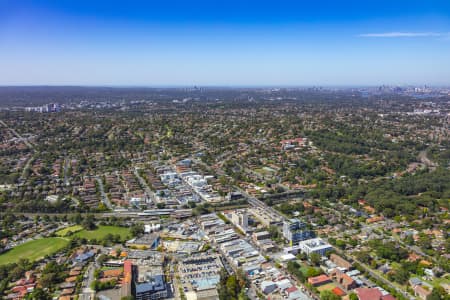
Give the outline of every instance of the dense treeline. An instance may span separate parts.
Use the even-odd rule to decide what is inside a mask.
[[[220,281],[218,285],[219,300],[247,300],[249,299],[246,293],[245,289],[248,283],[246,278],[241,269],[236,272],[236,273],[231,275],[227,273],[225,269],[222,269],[220,273]]]
[[[392,217],[396,215],[422,215],[431,212],[436,212],[442,207],[449,208],[450,188],[450,173],[448,169],[439,168],[431,172],[426,171],[420,172],[414,175],[409,175],[396,179],[390,179],[370,182],[365,184],[360,184],[355,187],[350,187],[347,192],[350,199],[354,201],[364,198],[380,212],[382,212],[385,216]]]

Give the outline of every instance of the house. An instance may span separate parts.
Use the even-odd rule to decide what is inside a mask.
[[[450,284],[446,283],[445,284],[444,282],[439,285],[443,288],[444,288],[445,291],[449,294],[450,294]]]
[[[292,287],[292,284],[290,280],[286,278],[282,279],[276,282],[278,288],[282,291],[286,290]]]
[[[420,281],[420,279],[416,277],[411,277],[413,278],[409,279],[409,285],[410,283],[411,287],[415,287],[416,286],[424,284],[423,283],[421,279]]]
[[[294,286],[289,288],[286,291],[286,293],[288,297],[287,299],[291,300],[298,299],[303,299],[304,297],[302,293],[295,287]]]
[[[274,291],[277,287],[276,283],[272,281],[264,281],[262,282],[261,283],[261,289],[264,294],[268,294]]]
[[[354,290],[356,294],[357,295],[359,300],[395,300],[395,299],[392,295],[388,294],[383,295],[383,293],[377,288],[358,288]]]
[[[370,224],[373,223],[379,222],[384,220],[384,217],[382,216],[376,216],[369,218],[365,221]]]
[[[427,287],[420,285],[418,285],[413,288],[414,292],[414,294],[416,297],[420,297],[421,299],[426,300],[429,295],[431,294],[431,290],[426,288]]]
[[[368,213],[373,214],[374,214],[376,210],[374,210],[376,209],[370,206],[371,205],[367,205],[363,207]]]
[[[294,286],[291,287],[286,290],[286,292],[288,295],[297,291],[298,289]]]
[[[63,289],[60,296],[67,296],[72,295],[75,291],[75,289],[73,288],[65,288],[67,289]]]
[[[84,262],[88,260],[95,255],[93,251],[88,251],[90,252],[82,253],[80,254],[75,257],[73,261],[77,263],[79,263]]]
[[[67,277],[65,280],[66,283],[73,283],[77,281],[77,276],[70,276],[72,277]]]
[[[424,272],[427,278],[432,279],[435,277],[434,271],[431,269],[424,269]]]
[[[76,270],[72,269],[71,271],[70,269],[69,276],[77,276],[81,274],[82,273],[78,270]]]

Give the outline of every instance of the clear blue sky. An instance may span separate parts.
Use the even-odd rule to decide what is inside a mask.
[[[54,0],[48,1],[0,0],[0,85],[137,85],[152,86],[175,85],[342,85],[417,84],[450,85],[450,0],[391,0],[325,1],[321,0],[265,1],[228,0],[190,1],[153,0],[143,1],[112,1]]]

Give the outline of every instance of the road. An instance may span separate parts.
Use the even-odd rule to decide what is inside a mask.
[[[273,208],[268,206],[263,202],[250,195],[243,190],[239,187],[236,187],[247,199],[250,205],[264,209],[273,213],[274,214],[279,216],[282,220],[286,220],[286,218]],[[384,278],[380,276],[374,272],[367,266],[359,261],[354,257],[352,257],[355,261],[359,263],[371,276],[383,282],[403,295],[407,298],[413,298],[410,294],[400,289]],[[212,169],[209,166],[200,161],[196,159],[195,161],[203,165],[210,170]],[[337,251],[340,252],[345,258],[345,254],[341,251]],[[224,174],[223,170],[220,170],[222,174]],[[287,273],[284,269],[283,271]],[[300,283],[297,281],[298,285]]]
[[[83,287],[82,292],[79,296],[79,300],[89,300],[94,299],[95,295],[95,291],[90,288],[90,286],[94,279],[94,272],[95,270],[94,263],[91,262],[88,266],[82,284]]]
[[[437,165],[437,164],[429,159],[427,155],[427,150],[424,150],[420,152],[418,156],[418,159],[429,168],[432,170],[436,169]]]
[[[95,178],[99,186],[102,199],[102,201],[108,209],[112,210],[113,208],[111,203],[109,199],[104,190],[104,188],[102,180],[98,177],[97,176],[93,178]]]
[[[265,203],[250,195],[244,190],[237,186],[235,186],[236,189],[240,191],[252,206],[258,207],[266,210],[280,217],[282,221],[286,220],[286,218],[276,210],[271,207],[267,206]],[[221,176],[227,176],[226,172],[219,168],[218,169],[214,169],[200,160],[196,158],[191,157],[191,160],[195,162],[195,163],[203,166],[211,172]]]
[[[26,178],[25,179],[26,175],[25,177],[26,169],[27,171],[30,167],[31,163],[34,159],[34,155],[32,155],[27,161],[21,173],[21,175],[19,181],[20,182],[25,182]]]
[[[394,289],[399,293],[403,295],[405,298],[410,299],[415,299],[415,297],[414,297],[408,293],[392,284],[393,283],[389,281],[383,277],[372,271],[372,269],[365,264],[361,262],[354,257],[352,256],[353,259],[361,266],[373,277],[389,286]]]
[[[64,177],[64,184],[67,186],[71,185],[70,184],[68,173],[68,171],[70,164],[70,159],[66,157],[64,159],[63,171]]]
[[[34,145],[31,144],[28,140],[24,138],[13,129],[8,126],[4,121],[0,120],[0,124],[1,124],[6,128],[15,136],[24,142],[30,149],[35,150]]]
[[[0,124],[1,124],[8,130],[17,138],[24,142],[26,146],[35,152],[36,151],[34,147],[28,140],[24,138],[16,131],[8,126],[4,121],[0,120]],[[34,158],[34,155],[30,157],[26,163],[23,169],[20,177],[20,181],[24,181],[25,179],[25,173],[28,168],[29,170],[30,165]]]
[[[251,206],[258,207],[267,211],[279,217],[282,221],[286,221],[286,217],[284,216],[279,212],[271,207],[267,205],[262,201],[261,201],[247,193],[247,192],[239,187],[235,186],[235,188],[241,192],[247,200]]]
[[[254,197],[249,194],[244,190],[237,186],[234,187],[240,191],[247,200],[250,205],[263,209],[279,217],[283,221],[287,220],[281,213],[271,207],[270,207],[263,202]],[[285,269],[279,270],[283,273],[286,278],[291,278],[296,284],[298,286],[302,288],[301,292],[305,298],[302,298],[310,300],[319,298],[308,291],[308,289]],[[247,293],[250,299],[254,300],[258,299],[257,293],[258,289],[254,284],[251,284],[250,288]],[[208,170],[213,171],[212,168],[197,159],[193,159],[195,162],[205,166]],[[254,243],[250,240],[246,240],[249,242],[257,249],[262,253],[263,253],[259,246]],[[226,173],[221,169],[216,169],[215,174],[226,175]],[[223,257],[224,254],[219,249]]]
[[[353,261],[357,263],[368,273],[373,277],[389,286],[390,287],[394,289],[399,293],[402,294],[405,298],[410,299],[415,299],[414,297],[405,291],[399,288],[386,279],[375,272],[368,266],[362,262],[358,260],[355,256],[344,253],[341,249],[334,247],[334,248],[338,254],[345,258],[350,257]]]
[[[178,279],[176,278],[175,273],[176,273],[175,266],[177,263],[175,259],[176,258],[172,258],[170,266],[170,278],[172,278],[173,296],[174,299],[181,299],[180,290],[180,286],[181,286]]]
[[[150,188],[147,183],[140,175],[137,167],[134,168],[134,173],[135,177],[139,180],[141,186],[143,187],[148,199],[149,199],[153,202],[151,203],[156,203],[156,197],[154,193]]]

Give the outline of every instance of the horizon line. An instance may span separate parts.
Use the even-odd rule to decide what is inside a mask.
[[[241,84],[243,85],[233,84],[228,85],[224,84],[174,84],[152,85],[144,85],[138,84],[134,85],[106,84],[51,84],[0,84],[0,88],[27,87],[47,87],[51,88],[64,87],[93,88],[169,88],[243,88],[340,88],[365,88],[385,86],[386,87],[431,87],[450,88],[450,84],[427,84],[429,83],[411,84],[407,83],[403,84],[394,84],[385,83],[381,84],[314,84],[296,85],[288,84],[284,85],[282,84],[278,85],[266,84]]]

